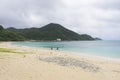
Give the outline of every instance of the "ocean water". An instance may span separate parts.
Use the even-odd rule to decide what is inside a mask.
[[[94,56],[98,56],[111,58],[115,58],[120,59],[120,41],[65,41],[61,42],[13,42],[13,44],[18,45],[25,46],[34,47],[38,47],[43,48],[50,49],[50,47],[59,47],[59,50],[63,51],[67,51],[74,52],[78,53],[92,56],[92,55]]]

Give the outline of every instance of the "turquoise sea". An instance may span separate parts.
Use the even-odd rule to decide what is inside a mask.
[[[120,59],[120,41],[64,41],[60,42],[13,42],[13,44],[18,45],[24,46],[35,47],[50,49],[50,47],[59,47],[59,50],[64,51],[66,51],[75,52],[79,54],[79,53],[81,54],[97,56],[112,58]]]

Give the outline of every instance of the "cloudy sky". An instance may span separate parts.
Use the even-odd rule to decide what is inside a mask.
[[[40,27],[49,23],[58,23],[66,27],[67,28],[77,32],[81,34],[85,34],[85,33],[93,36],[94,37],[99,37],[106,40],[120,40],[120,0],[0,0],[0,24],[7,28],[8,27],[24,28],[33,27]]]

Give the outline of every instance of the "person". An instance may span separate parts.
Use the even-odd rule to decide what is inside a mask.
[[[53,47],[51,47],[51,50],[53,50]]]
[[[59,50],[59,47],[57,47],[57,50]]]

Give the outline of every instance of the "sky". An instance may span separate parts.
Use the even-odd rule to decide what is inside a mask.
[[[60,24],[69,29],[79,33],[80,34],[88,34],[94,37],[98,37],[103,39],[106,40],[120,40],[120,0],[0,0],[0,24],[4,26],[6,28],[10,27],[21,28],[37,27],[41,27],[47,24],[52,23],[56,23]]]

